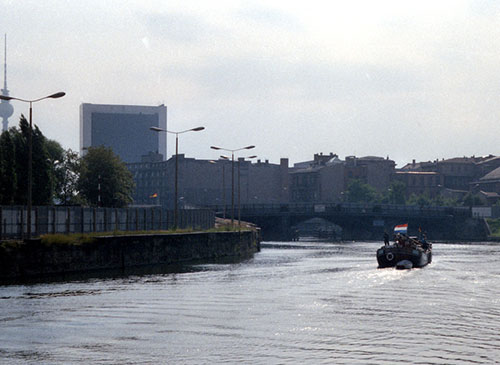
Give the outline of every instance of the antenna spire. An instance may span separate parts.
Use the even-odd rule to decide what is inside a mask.
[[[8,129],[8,119],[13,113],[13,108],[10,104],[8,100],[3,100],[2,98],[0,105],[0,118],[2,118],[2,130],[5,131]],[[4,38],[4,87],[1,91],[1,95],[5,96],[9,96],[9,91],[7,88],[7,36],[5,33]]]
[[[8,96],[7,83],[7,34],[5,34],[4,37],[4,90],[1,91],[4,91]]]

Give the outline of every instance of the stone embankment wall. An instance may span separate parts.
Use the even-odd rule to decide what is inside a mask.
[[[161,264],[176,264],[196,260],[210,260],[229,257],[246,257],[260,250],[260,230],[255,231],[195,233],[152,235],[115,236],[99,237],[93,242],[80,245],[64,244],[45,245],[38,239],[31,240],[16,246],[8,246],[0,247],[0,279],[41,276],[45,275],[82,272],[93,270],[117,269],[137,266]]]

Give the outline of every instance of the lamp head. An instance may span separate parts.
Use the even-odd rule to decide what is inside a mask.
[[[205,127],[201,126],[199,127],[197,127],[190,130],[192,131],[201,131],[205,129]]]
[[[64,96],[67,94],[64,92],[60,92],[53,94],[47,97],[50,98],[59,98]]]
[[[219,150],[222,148],[214,146],[210,146],[210,148],[215,150]]]

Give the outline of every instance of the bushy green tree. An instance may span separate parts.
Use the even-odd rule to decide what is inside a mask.
[[[46,145],[52,172],[55,182],[53,199],[56,204],[69,205],[78,205],[85,204],[85,200],[78,193],[78,183],[80,163],[80,158],[77,152],[70,150],[72,149],[65,150],[60,143],[54,140],[47,140]]]
[[[18,128],[10,128],[8,132],[9,132],[15,147],[15,164],[17,181],[16,190],[14,196],[14,204],[18,204],[23,205],[27,204],[28,200],[28,141],[29,125],[24,116],[22,115],[20,119]]]
[[[464,197],[462,201],[462,205],[470,207],[475,206],[481,206],[485,205],[484,201],[480,198],[478,194],[472,192],[468,192]]]
[[[17,186],[16,162],[15,155],[15,146],[13,141],[9,132],[5,130],[0,137],[0,204],[5,205],[9,205],[14,203],[14,198]]]
[[[0,204],[16,204],[23,205],[28,203],[28,196],[29,134],[29,124],[25,117],[21,115],[18,128],[14,127],[3,133],[0,139],[0,167],[1,171],[0,184]],[[32,134],[32,205],[47,205],[53,203],[56,181],[54,166],[54,161],[64,154],[60,144],[45,137],[37,126],[33,127]]]
[[[32,199],[33,205],[48,205],[52,204],[55,191],[55,179],[53,167],[47,147],[47,143],[48,141],[36,125],[33,130],[32,141],[33,154],[32,155]]]
[[[399,181],[392,181],[387,191],[386,196],[386,202],[390,204],[399,204],[404,205],[406,202],[406,186],[403,182]]]
[[[57,203],[65,205],[76,205],[85,204],[86,200],[78,192],[78,184],[80,168],[80,158],[77,152],[68,149],[63,151],[62,155],[53,163],[56,180],[56,184],[55,199]]]
[[[458,206],[459,204],[458,200],[453,198],[446,198],[439,194],[434,198],[432,200],[432,204],[436,206],[447,206],[451,207]]]
[[[370,185],[365,183],[358,179],[355,179],[350,181],[346,190],[347,199],[349,202],[360,203],[373,203],[379,201],[379,195],[375,189]]]
[[[407,202],[410,205],[417,205],[421,207],[427,206],[431,206],[432,205],[432,201],[428,194],[425,193],[417,195],[418,194],[411,194]]]
[[[134,187],[133,177],[123,161],[109,148],[105,147],[90,147],[85,156],[81,158],[80,175],[78,186],[80,193],[91,205],[98,206],[99,197],[102,206],[109,207],[123,207],[132,202],[132,195]]]

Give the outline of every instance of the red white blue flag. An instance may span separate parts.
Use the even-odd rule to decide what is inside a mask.
[[[408,224],[403,224],[395,226],[394,230],[394,234],[395,233],[407,234],[408,226]]]

